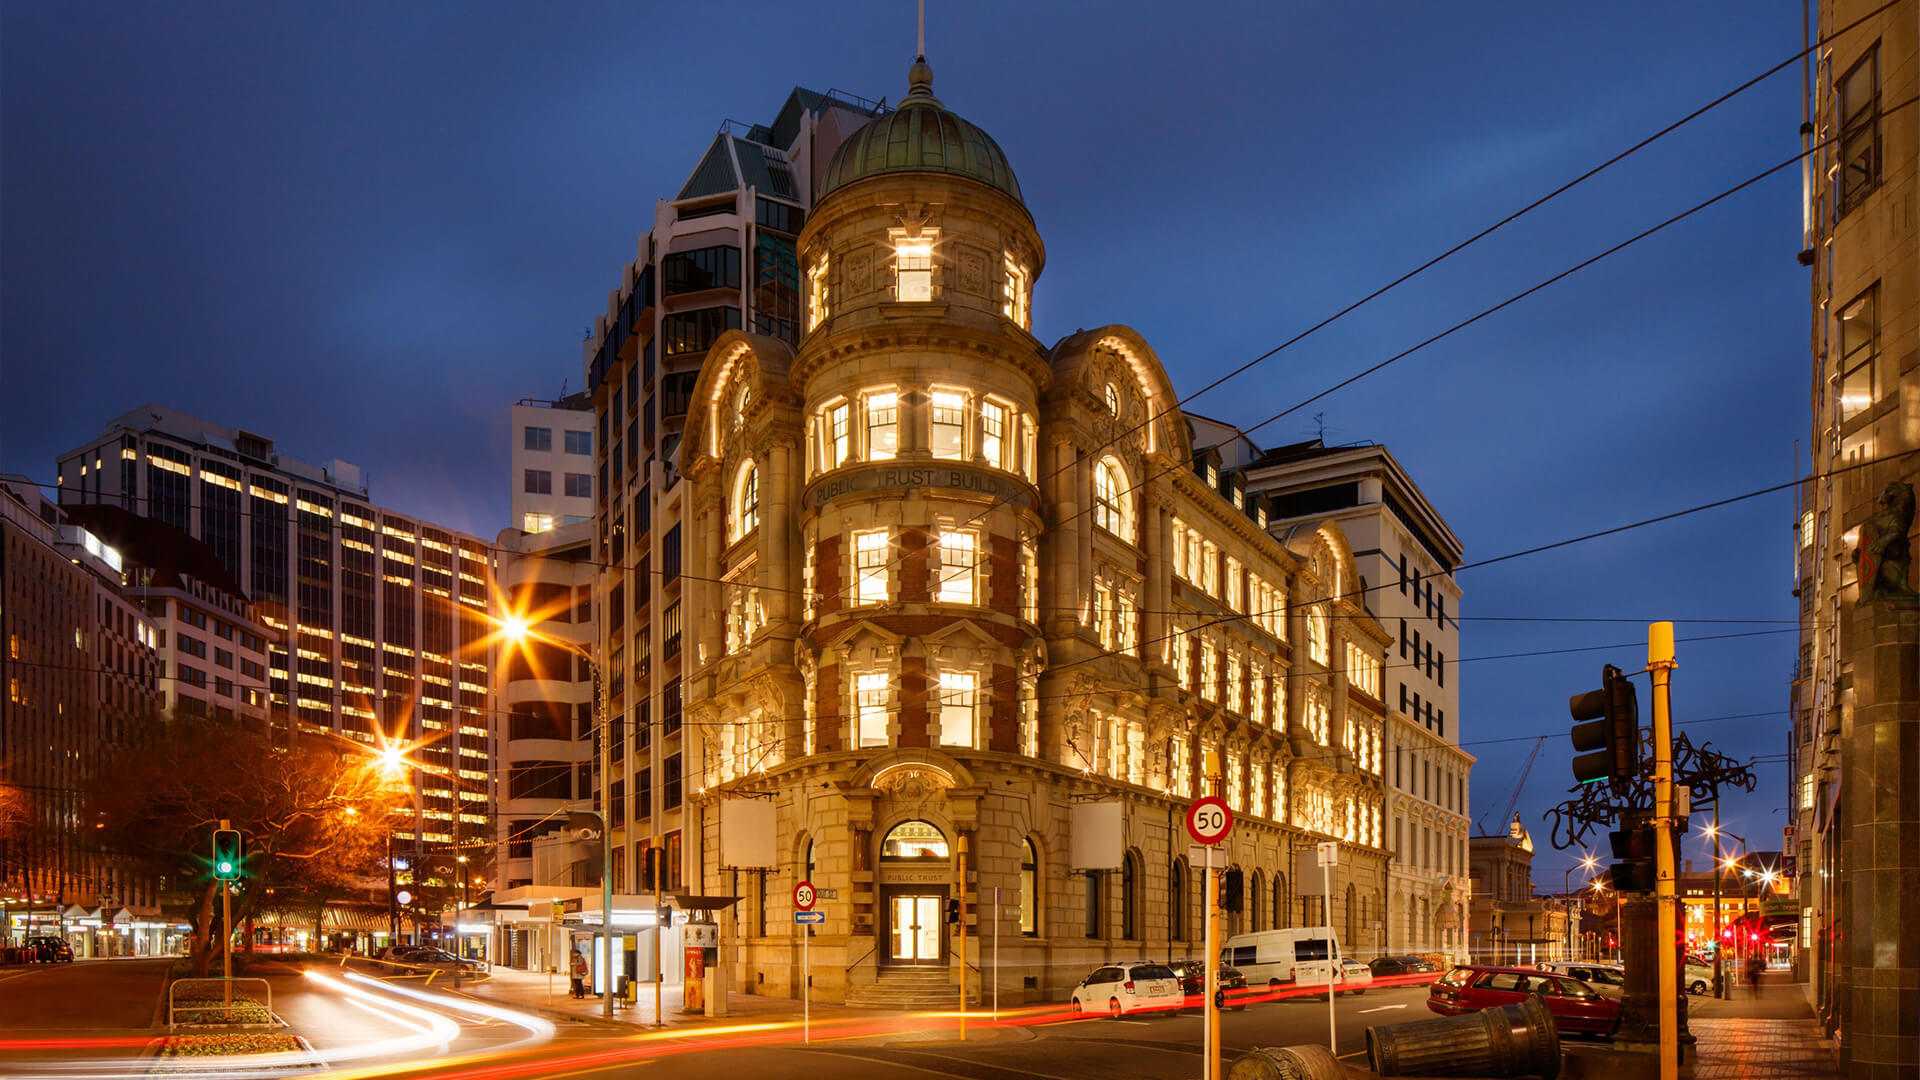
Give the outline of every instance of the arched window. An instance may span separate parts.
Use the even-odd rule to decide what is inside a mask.
[[[744,421],[746,412],[752,400],[752,393],[750,384],[742,381],[733,394],[732,420],[735,427],[740,426]]]
[[[1170,941],[1186,941],[1185,913],[1186,909],[1186,880],[1185,869],[1182,863],[1177,860],[1171,864],[1169,886],[1168,930]]]
[[[1085,929],[1087,938],[1099,938],[1104,934],[1103,917],[1105,871],[1097,870],[1085,870]]]
[[[1133,542],[1131,506],[1126,478],[1116,458],[1106,457],[1096,464],[1094,474],[1094,515],[1096,525],[1129,543]]]
[[[1307,623],[1309,654],[1314,660],[1324,666],[1330,664],[1330,653],[1328,620],[1323,604],[1316,604],[1309,607],[1307,613]]]
[[[1346,927],[1342,943],[1344,948],[1352,948],[1355,941],[1358,927],[1356,912],[1357,893],[1354,885],[1348,884],[1345,891],[1345,905]]]
[[[1250,877],[1246,909],[1249,921],[1249,929],[1256,932],[1264,928],[1260,925],[1263,914],[1262,905],[1262,875],[1257,871]]]
[[[1023,841],[1020,871],[1019,926],[1022,936],[1038,936],[1039,884],[1039,861],[1035,844],[1030,838]]]
[[[1273,883],[1272,898],[1273,919],[1271,928],[1276,929],[1288,928],[1290,924],[1289,898],[1285,875],[1277,872]]]
[[[756,463],[750,461],[742,470],[736,484],[734,504],[732,541],[742,539],[757,528],[759,521],[759,504]]]
[[[1130,851],[1124,858],[1121,876],[1121,937],[1132,940],[1139,938],[1137,922],[1137,856]]]
[[[925,821],[909,820],[894,826],[886,835],[882,843],[880,853],[881,859],[934,859],[945,860],[949,858],[949,846],[944,834],[935,826]]]

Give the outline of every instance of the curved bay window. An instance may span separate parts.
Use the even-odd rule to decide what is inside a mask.
[[[880,855],[882,859],[936,859],[945,860],[950,857],[947,839],[936,826],[922,820],[909,820],[896,825],[886,834],[881,846]]]

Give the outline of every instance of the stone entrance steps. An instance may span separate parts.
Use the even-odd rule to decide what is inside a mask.
[[[846,1004],[854,1007],[911,1010],[950,1009],[958,1006],[958,987],[953,984],[951,971],[945,967],[922,968],[882,968],[875,983],[853,987],[848,992]],[[977,1002],[977,988],[970,987],[969,1002]]]

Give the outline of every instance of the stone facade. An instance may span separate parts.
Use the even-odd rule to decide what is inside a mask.
[[[811,953],[815,997],[840,1001],[900,968],[960,973],[945,901],[967,904],[966,956],[1002,1001],[1055,1000],[1100,962],[1197,954],[1202,938],[1202,879],[1190,862],[1184,808],[1202,793],[1222,793],[1239,815],[1225,852],[1244,902],[1222,931],[1328,923],[1320,897],[1294,894],[1295,861],[1329,837],[1343,843],[1330,920],[1352,955],[1377,953],[1384,852],[1380,672],[1391,637],[1364,606],[1347,540],[1333,523],[1303,523],[1279,538],[1266,532],[1265,505],[1194,442],[1159,358],[1135,331],[1110,325],[1045,346],[1030,333],[1030,294],[1045,261],[1040,236],[1007,170],[835,165],[799,241],[808,330],[796,349],[775,338],[730,331],[714,342],[693,393],[679,465],[686,482],[688,804],[691,892],[742,897],[722,931],[721,959],[739,989],[795,996],[800,938],[791,917],[791,887],[804,876],[823,892]],[[771,799],[777,839],[772,867],[744,865],[721,846],[722,803]],[[916,65],[915,89],[901,104],[979,152],[998,148],[930,97],[930,73]]]

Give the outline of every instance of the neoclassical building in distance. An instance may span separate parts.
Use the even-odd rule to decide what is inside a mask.
[[[1183,821],[1190,800],[1220,793],[1238,814],[1224,852],[1225,932],[1332,923],[1350,954],[1379,951],[1388,855],[1382,837],[1383,662],[1393,637],[1370,613],[1343,533],[1329,522],[1269,526],[1266,501],[1194,437],[1160,361],[1142,336],[1119,324],[1078,332],[1050,346],[1031,335],[1029,312],[1046,253],[1008,161],[993,140],[933,97],[931,69],[916,62],[905,99],[848,136],[828,164],[798,244],[805,327],[798,344],[734,330],[715,340],[694,390],[678,464],[686,483],[688,893],[741,897],[721,931],[720,959],[737,990],[798,995],[801,933],[808,933],[816,998],[881,1003],[960,983],[961,960],[945,901],[963,898],[974,996],[1056,1002],[1097,964],[1200,954],[1204,888]],[[1339,841],[1331,909],[1297,884],[1325,840]],[[824,924],[796,926],[791,888],[807,878],[820,890]],[[722,828],[731,806],[752,808],[757,837]]]

